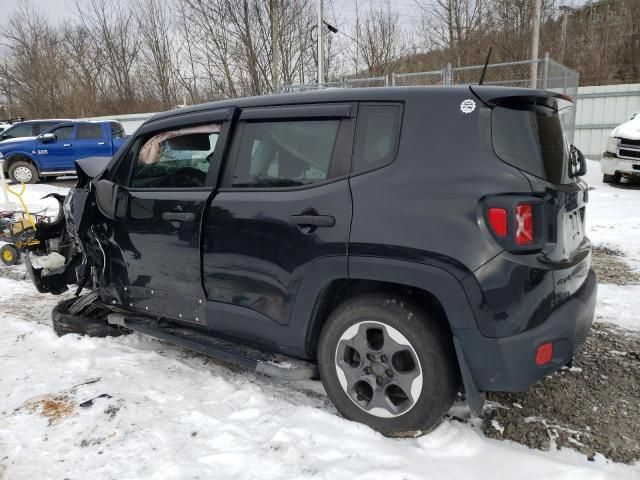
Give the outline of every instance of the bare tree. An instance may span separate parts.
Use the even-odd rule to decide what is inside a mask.
[[[161,107],[165,110],[171,108],[176,104],[176,86],[173,49],[173,43],[171,37],[172,26],[169,17],[169,13],[159,0],[142,0],[137,6],[137,27],[142,41],[141,56],[140,61],[142,74],[149,80],[143,84],[148,91],[148,95],[160,99]]]
[[[87,0],[83,2],[76,0],[76,9],[80,23],[88,33],[90,41],[98,48],[104,57],[107,80],[111,93],[110,108],[114,111],[120,110],[124,107],[135,108],[135,87],[134,68],[140,52],[140,42],[135,20],[132,10],[119,0]]]
[[[357,56],[363,61],[370,75],[379,76],[386,73],[394,60],[398,59],[405,49],[402,39],[402,34],[397,13],[392,11],[389,3],[386,7],[373,8],[367,11],[362,19],[359,19],[357,36],[359,40]]]

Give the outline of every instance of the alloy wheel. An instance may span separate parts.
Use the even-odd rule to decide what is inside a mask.
[[[23,183],[27,183],[31,181],[33,176],[32,171],[27,167],[23,166],[19,166],[13,170],[13,175],[16,181]]]
[[[348,328],[342,335],[337,344],[335,359],[335,364],[339,382],[347,396],[361,409],[372,415],[383,418],[397,417],[409,411],[419,399],[423,384],[423,374],[417,353],[407,338],[394,327],[375,321],[362,321]]]

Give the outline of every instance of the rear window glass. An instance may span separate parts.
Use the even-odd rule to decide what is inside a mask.
[[[12,137],[21,137],[30,136],[34,135],[34,124],[19,124],[14,126],[7,129],[6,134]]]
[[[538,106],[531,109],[520,109],[501,107],[494,108],[492,115],[492,134],[493,146],[496,153],[503,161],[520,169],[555,184],[562,184],[571,183],[575,181],[569,177],[569,151],[560,117],[555,110],[547,107]]]
[[[123,126],[119,123],[115,122],[111,122],[111,128],[112,138],[122,138],[126,135],[125,134]]]

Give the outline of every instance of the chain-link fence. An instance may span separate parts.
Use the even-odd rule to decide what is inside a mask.
[[[547,89],[570,96],[575,99],[578,92],[579,74],[575,71],[550,58],[547,52],[544,57],[535,61],[530,60],[492,64],[488,65],[484,81],[484,85],[495,85],[519,87],[529,87],[531,83],[531,65],[536,63],[537,73],[536,88]],[[322,88],[343,88],[393,86],[414,86],[475,84],[479,81],[484,65],[455,67],[449,64],[439,70],[423,72],[391,74],[386,76],[366,78],[344,78],[338,81],[333,81],[322,84],[286,85],[281,88],[282,93],[311,90]],[[568,139],[573,142],[575,124],[575,108],[562,117]]]

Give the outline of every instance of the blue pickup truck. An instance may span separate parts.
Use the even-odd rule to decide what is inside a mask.
[[[5,175],[14,182],[35,183],[42,177],[53,177],[76,174],[75,165],[76,160],[91,157],[111,157],[125,141],[124,129],[120,123],[113,121],[92,122],[84,121],[73,121],[59,124],[36,137],[17,138],[6,140],[0,143],[0,157]]]

